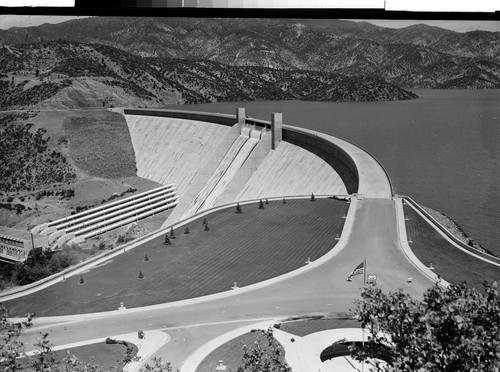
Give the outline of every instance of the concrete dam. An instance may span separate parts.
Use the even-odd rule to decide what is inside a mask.
[[[205,114],[167,110],[124,109],[123,113],[128,124],[135,153],[138,175],[162,184],[175,184],[179,199],[178,204],[165,222],[166,226],[213,207],[239,201],[279,196],[300,195],[346,195],[353,192],[358,176],[346,170],[349,166],[335,167],[333,156],[329,152],[326,161],[322,153],[304,139],[300,142],[290,129],[283,129],[281,121],[272,123],[246,118],[243,109],[238,109],[238,115]],[[273,132],[273,127],[279,127]]]
[[[243,201],[276,197],[315,195],[360,195],[371,198],[392,198],[392,187],[387,174],[375,158],[357,146],[333,136],[283,124],[281,113],[273,113],[271,122],[248,118],[243,108],[237,108],[237,115],[229,115],[170,110],[134,109],[116,109],[125,117],[136,159],[137,175],[164,185],[159,188],[79,213],[66,218],[37,226],[32,231],[49,237],[49,243],[56,247],[68,243],[78,243],[107,231],[126,225],[168,209],[173,209],[161,227],[165,227],[217,206]]]

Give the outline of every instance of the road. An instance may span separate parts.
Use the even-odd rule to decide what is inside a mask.
[[[73,322],[36,326],[26,334],[26,343],[31,345],[38,336],[41,329],[49,332],[51,341],[57,345],[141,330],[164,329],[171,335],[171,341],[156,354],[173,363],[174,370],[191,353],[209,339],[249,322],[255,322],[259,320],[317,313],[327,313],[348,312],[356,298],[360,298],[363,275],[354,276],[351,282],[346,281],[347,276],[366,256],[367,274],[377,274],[377,284],[385,290],[393,290],[403,288],[415,297],[419,297],[425,289],[432,285],[432,281],[420,273],[406,257],[400,247],[398,241],[395,202],[389,199],[364,199],[357,202],[352,232],[346,246],[333,258],[315,269],[262,288],[221,299],[184,306],[158,310],[147,310],[130,314],[126,313],[104,318],[71,321]],[[413,283],[407,283],[408,276],[413,278]]]

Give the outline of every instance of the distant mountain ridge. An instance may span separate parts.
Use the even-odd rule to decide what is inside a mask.
[[[414,94],[389,83],[375,76],[361,76],[349,77],[328,72],[274,69],[254,66],[230,66],[208,60],[190,60],[166,58],[148,58],[134,55],[110,46],[56,40],[0,48],[0,109],[31,108],[63,108],[129,106],[161,107],[168,104],[201,103],[221,101],[274,100],[352,101],[398,100],[418,98]]]
[[[356,22],[341,20],[283,19],[258,19],[160,18],[95,17],[68,21],[58,24],[0,30],[0,41],[8,45],[58,39],[107,45],[144,57],[209,60],[233,66],[255,66],[279,69],[295,69],[337,73],[349,76],[373,75],[401,87],[414,88],[452,87],[461,88],[500,88],[500,32],[477,31],[461,33],[421,24],[399,29],[384,28],[365,22]]]

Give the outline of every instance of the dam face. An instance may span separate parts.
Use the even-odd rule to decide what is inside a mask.
[[[162,184],[175,184],[180,200],[164,225],[173,223],[210,208],[228,203],[260,198],[299,195],[344,195],[359,192],[361,179],[365,174],[359,174],[354,161],[346,152],[324,139],[282,124],[281,114],[273,113],[273,124],[278,123],[280,128],[273,126],[268,130],[268,123],[243,118],[244,110],[240,109],[236,118],[226,115],[186,112],[163,110],[125,110],[124,115],[128,124],[137,161],[138,175]],[[391,194],[390,190],[379,194]]]

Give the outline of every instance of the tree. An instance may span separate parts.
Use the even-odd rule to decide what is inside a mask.
[[[436,284],[425,292],[422,300],[417,300],[401,290],[395,292],[383,293],[381,289],[374,286],[364,288],[361,295],[362,299],[355,301],[355,312],[363,328],[367,328],[371,333],[363,348],[355,346],[351,348],[352,356],[359,361],[369,358],[378,358],[387,362],[386,371],[438,371],[442,372],[453,371],[495,371],[500,359],[500,296],[498,282],[484,282],[484,292],[468,286],[464,283],[459,285],[453,284],[445,289]]]
[[[171,242],[169,237],[167,233],[165,236],[164,245],[171,245]]]
[[[0,344],[0,367],[2,371],[16,371],[19,367],[19,362],[18,358],[24,354],[24,344],[22,340],[22,333],[32,325],[33,314],[28,314],[25,321],[14,323],[8,320],[8,312],[6,308],[0,305],[0,339],[2,340]]]
[[[144,275],[142,271],[140,269],[138,276],[139,279],[143,279],[144,277]]]
[[[144,261],[146,262],[150,260],[147,254],[145,254]]]
[[[141,371],[148,372],[172,372],[172,368],[170,363],[168,362],[164,362],[161,357],[153,357],[151,361],[153,363],[151,364],[147,363],[142,369],[141,367]]]
[[[19,359],[25,355],[25,346],[22,340],[22,335],[27,328],[31,327],[34,314],[27,314],[25,321],[14,323],[8,320],[8,313],[5,307],[0,306],[0,369],[5,372],[13,372],[19,370],[29,370],[29,364],[36,371],[71,372],[98,372],[103,370],[99,366],[90,364],[79,360],[68,351],[66,356],[60,361],[55,360],[54,355],[53,344],[50,342],[48,333],[40,333],[42,337],[34,345],[38,351],[34,356],[23,359]],[[172,372],[171,364],[156,357],[152,359],[152,364],[147,364],[142,367],[140,371],[155,372]],[[137,351],[137,347],[130,343],[126,343],[127,351],[122,362],[123,364],[135,360],[135,355]]]
[[[210,229],[208,223],[206,223],[204,227],[204,231],[209,231]]]
[[[176,238],[175,233],[173,227],[171,227],[170,232],[170,238],[174,239]]]
[[[259,209],[264,209],[264,205],[262,199],[260,199],[259,204]]]
[[[236,213],[242,213],[242,209],[239,203],[237,203],[236,208]]]
[[[189,234],[190,232],[188,225],[186,225],[184,230],[184,234]]]
[[[38,339],[35,345],[37,349],[37,353],[33,356],[32,361],[32,365],[36,371],[50,371],[55,362],[52,347],[54,346],[49,340],[48,336],[49,334],[45,332],[40,332],[42,338]]]
[[[245,345],[243,347],[244,354],[243,356],[243,360],[245,371],[258,372],[290,372],[292,371],[285,360],[283,348],[274,337],[272,328],[270,328],[266,331],[260,330],[252,330],[252,332],[259,332],[264,338],[265,344],[261,345],[262,337],[257,339],[254,343],[253,347],[250,348]]]
[[[314,201],[313,202],[316,200],[315,197],[314,193],[311,193],[311,196],[310,201]]]

